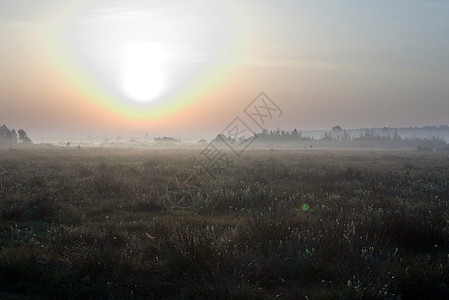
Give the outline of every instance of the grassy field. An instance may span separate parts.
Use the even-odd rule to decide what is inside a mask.
[[[449,298],[449,159],[447,154],[407,152],[295,151],[247,151],[216,179],[209,177],[193,160],[198,150],[145,150],[73,149],[5,149],[0,151],[0,299],[146,299],[150,298],[245,299],[332,299],[339,298],[382,299]]]

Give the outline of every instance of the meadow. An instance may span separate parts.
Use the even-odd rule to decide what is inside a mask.
[[[447,153],[399,151],[249,150],[214,179],[196,165],[194,158],[199,150],[165,149],[39,148],[31,149],[0,149],[0,299],[306,299],[436,299],[449,297],[449,158]]]

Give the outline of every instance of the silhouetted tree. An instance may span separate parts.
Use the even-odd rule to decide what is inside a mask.
[[[11,138],[13,143],[17,143],[18,141],[18,137],[17,133],[13,128],[11,131]]]
[[[291,135],[294,140],[300,139],[299,138],[300,136],[296,128],[292,131],[292,134]]]
[[[18,132],[19,141],[25,144],[29,144],[32,143],[31,139],[29,138],[27,134],[23,129],[19,129]]]
[[[0,143],[5,144],[10,144],[17,143],[17,135],[15,131],[14,130],[10,130],[7,126],[3,124],[0,128]]]
[[[333,127],[332,126],[332,131],[333,131],[336,132],[334,131],[341,132],[343,130],[341,126],[337,125]]]

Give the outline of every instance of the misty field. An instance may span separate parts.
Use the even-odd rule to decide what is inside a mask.
[[[356,298],[371,299],[449,298],[449,156],[440,153],[347,151],[247,151],[218,177],[214,179],[196,165],[194,158],[198,150],[41,149],[0,149],[0,299],[126,299],[171,298],[221,299],[315,299]]]

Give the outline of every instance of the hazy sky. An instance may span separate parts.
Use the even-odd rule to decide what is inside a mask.
[[[185,136],[214,135],[226,127],[263,90],[285,111],[274,125],[283,129],[326,129],[338,124],[345,128],[380,126],[415,126],[449,124],[449,1],[221,1],[108,1],[0,0],[0,123],[5,123],[10,127],[27,129],[31,137],[76,136],[115,134],[140,136],[147,132],[152,136],[166,135]]]

